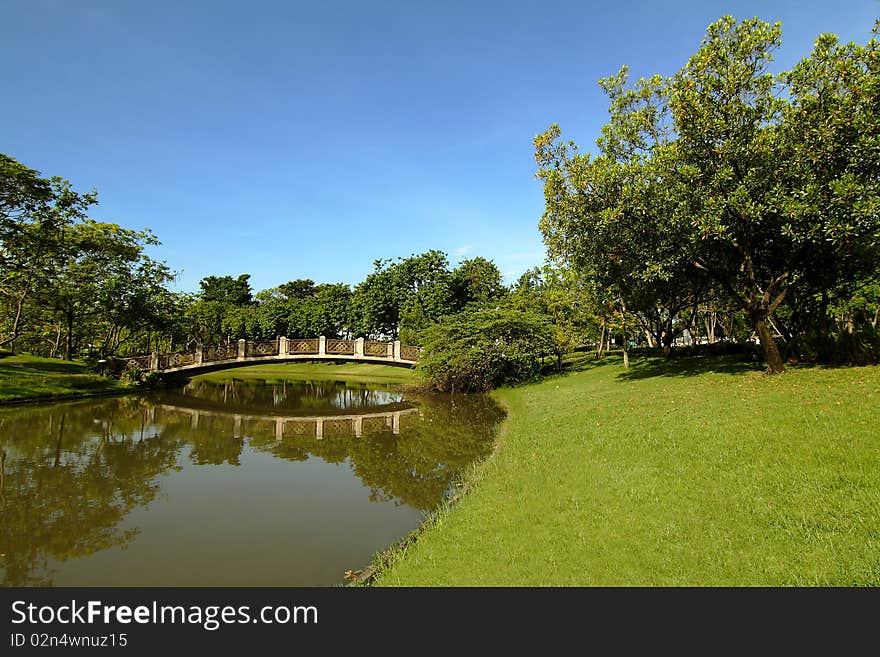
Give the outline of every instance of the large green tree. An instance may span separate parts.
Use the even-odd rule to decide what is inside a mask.
[[[81,340],[97,340],[103,332],[108,344],[117,344],[116,335],[121,328],[142,325],[149,320],[152,302],[163,285],[172,279],[172,274],[165,265],[154,261],[143,253],[145,247],[159,243],[149,231],[135,231],[110,223],[85,220],[60,229],[59,245],[53,257],[53,270],[44,277],[39,294],[41,303],[57,313],[65,333],[64,355],[67,360],[73,357]]]
[[[397,337],[403,331],[413,338],[417,332],[450,310],[450,297],[448,259],[443,252],[431,250],[424,253],[396,260],[375,260],[374,269],[361,284],[356,287],[352,301],[356,333],[372,338]]]
[[[96,192],[81,194],[73,190],[69,182],[60,178],[42,178],[38,172],[23,165],[8,155],[0,154],[0,302],[4,319],[0,321],[0,345],[7,345],[13,349],[28,317],[34,319],[38,314],[30,306],[34,296],[58,265],[59,253],[65,245],[61,232],[85,218],[89,207],[97,202]]]
[[[215,301],[221,303],[239,306],[247,305],[253,302],[253,293],[249,282],[250,274],[242,274],[235,278],[231,276],[209,276],[204,278],[199,282],[201,299],[205,301]]]
[[[582,268],[590,268],[606,277],[622,300],[639,297],[632,288],[646,281],[655,293],[667,284],[680,295],[684,284],[702,274],[736,302],[759,337],[770,373],[785,370],[771,327],[772,316],[797,284],[815,287],[813,270],[819,262],[824,268],[822,285],[836,287],[859,272],[876,270],[876,248],[880,225],[877,207],[877,45],[839,47],[831,36],[821,38],[814,53],[791,72],[775,75],[767,70],[781,37],[780,27],[753,19],[740,22],[726,16],[710,26],[700,48],[675,76],[627,83],[625,70],[602,83],[611,98],[611,119],[600,140],[598,157],[581,156],[573,143],[561,144],[558,126],[535,139],[537,159],[547,201],[542,228],[551,253]],[[842,157],[849,150],[856,158]]]

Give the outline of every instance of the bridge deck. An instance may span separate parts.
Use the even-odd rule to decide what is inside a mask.
[[[382,357],[330,354],[289,354],[287,355],[250,357],[242,359],[230,359],[190,364],[177,367],[171,367],[157,370],[164,374],[183,372],[197,373],[258,364],[269,363],[300,361],[325,361],[348,362],[360,362],[412,368],[416,366],[417,361],[412,361]]]

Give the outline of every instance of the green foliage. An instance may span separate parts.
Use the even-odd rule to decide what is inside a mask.
[[[452,305],[456,310],[460,310],[471,304],[484,308],[500,300],[507,294],[507,290],[503,285],[501,272],[494,262],[478,256],[473,258],[463,260],[450,274],[449,285]]]
[[[754,19],[738,22],[728,15],[710,26],[700,48],[680,71],[670,78],[655,77],[628,85],[626,69],[600,82],[609,97],[611,117],[598,141],[599,155],[581,155],[573,143],[560,143],[561,130],[555,125],[534,140],[540,177],[544,182],[546,205],[541,227],[551,255],[596,279],[623,313],[636,312],[647,330],[661,339],[692,323],[700,303],[733,300],[760,338],[770,372],[784,369],[770,326],[775,312],[788,298],[794,306],[820,293],[824,298],[845,295],[876,274],[880,260],[880,164],[875,141],[880,128],[877,44],[839,46],[834,36],[821,36],[813,54],[790,71],[775,76],[767,70],[781,37],[780,27]],[[814,315],[807,323],[820,326],[826,318]],[[679,317],[690,309],[690,320]]]
[[[236,306],[244,306],[250,304],[253,299],[252,291],[249,282],[250,274],[242,274],[236,278],[229,276],[209,276],[202,279],[199,284],[201,291],[200,295],[203,301],[214,302]]]
[[[521,312],[532,312],[546,317],[550,328],[550,348],[557,359],[557,365],[561,366],[563,356],[589,341],[599,339],[602,310],[591,282],[577,275],[574,270],[547,266],[541,269],[535,268],[524,273],[519,279],[507,301],[508,307]]]
[[[468,392],[488,390],[497,386],[514,384],[534,378],[540,371],[542,355],[551,349],[551,330],[547,319],[532,312],[503,309],[468,311],[444,317],[422,333],[423,354],[418,366],[432,386],[439,390]]]
[[[155,387],[161,384],[162,380],[160,373],[155,371],[147,371],[142,375],[141,380],[142,384],[148,387]]]
[[[355,334],[370,338],[397,337],[401,329],[407,328],[406,321],[410,321],[409,329],[414,333],[449,310],[449,278],[448,261],[445,254],[435,249],[421,254],[399,259],[395,262],[388,260],[375,260],[374,271],[354,290],[353,305]]]
[[[124,368],[120,376],[121,381],[130,384],[139,384],[142,380],[146,372],[146,371],[132,361],[130,361]]]

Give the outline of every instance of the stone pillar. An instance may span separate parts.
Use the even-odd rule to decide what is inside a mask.
[[[237,360],[244,360],[246,356],[246,339],[238,339],[238,349]]]
[[[286,336],[279,337],[279,356],[286,356],[288,353],[288,342]]]
[[[319,338],[318,351],[318,355],[322,356],[326,354],[326,336],[320,336]]]
[[[397,411],[392,414],[392,431],[395,435],[400,433],[400,413],[401,412]]]
[[[393,358],[394,354],[394,350],[393,343],[389,342],[386,346],[387,348],[386,352],[386,356],[389,358]]]
[[[354,356],[357,358],[362,358],[364,355],[364,338],[357,338],[355,341],[355,345]]]
[[[191,425],[190,423],[191,428],[197,430],[199,425],[200,416],[200,412],[198,410],[194,410],[191,416]]]
[[[401,360],[401,343],[398,339],[393,342],[393,358],[396,362]]]
[[[276,441],[281,441],[283,437],[284,422],[283,418],[276,418],[275,423],[275,437]]]
[[[316,419],[316,439],[320,441],[323,437],[323,419]]]
[[[203,364],[203,347],[201,344],[197,344],[195,350],[195,364],[199,365]]]
[[[151,371],[155,371],[159,369],[159,355],[157,351],[152,351],[150,358],[150,364],[149,368]]]
[[[239,415],[234,415],[233,420],[233,438],[238,438],[242,436],[242,417]]]
[[[355,416],[353,419],[353,427],[355,436],[359,438],[362,436],[363,430],[363,416]]]

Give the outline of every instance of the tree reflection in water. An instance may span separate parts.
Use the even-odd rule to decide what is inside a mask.
[[[149,504],[161,490],[161,475],[190,465],[240,465],[245,449],[271,454],[278,459],[301,462],[314,458],[333,464],[346,464],[370,491],[370,500],[428,511],[438,504],[466,465],[487,455],[501,411],[489,398],[407,394],[327,382],[229,382],[214,385],[203,382],[183,389],[142,396],[103,399],[0,411],[0,566],[4,586],[52,585],[49,560],[62,562],[133,542],[141,530],[119,526],[133,508]]]

